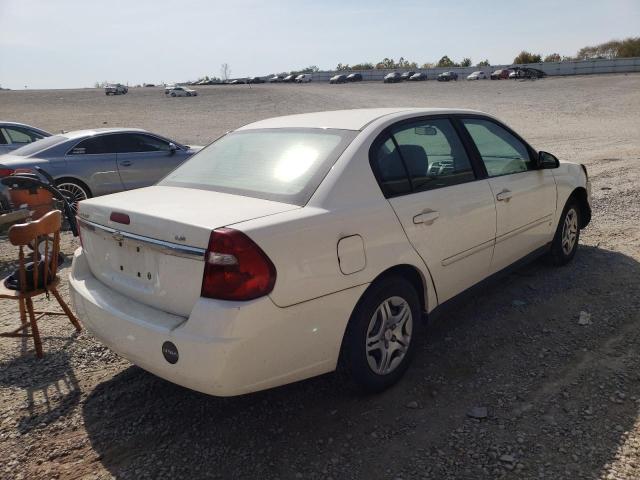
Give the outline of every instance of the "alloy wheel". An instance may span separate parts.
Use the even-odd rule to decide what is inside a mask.
[[[369,366],[373,372],[379,375],[386,375],[394,371],[400,365],[408,350],[412,336],[413,321],[410,305],[406,300],[395,295],[383,301],[375,311],[370,320],[366,336],[366,355]]]
[[[578,219],[576,210],[572,208],[567,211],[564,222],[562,232],[562,250],[565,255],[569,255],[573,249],[576,243],[578,228]]]
[[[68,182],[70,183],[64,182],[58,185],[57,187],[60,192],[63,193],[71,205],[72,209],[77,213],[77,206],[79,201],[84,200],[88,198],[88,194],[83,188],[78,185],[74,183]]]

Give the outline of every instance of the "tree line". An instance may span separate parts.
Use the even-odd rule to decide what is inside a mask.
[[[580,60],[640,57],[640,37],[630,37],[623,40],[612,40],[598,45],[584,47],[579,50],[575,56],[562,56],[558,53],[552,53],[544,56],[538,53],[532,53],[526,50],[521,51],[513,60],[512,64],[542,63]],[[376,63],[368,62],[359,63],[353,65],[338,63],[334,70],[339,71],[384,69],[409,69],[443,67],[470,67],[473,63],[471,59],[467,57],[458,62],[453,61],[449,56],[445,55],[434,63],[427,62],[420,65],[414,61],[410,61],[401,56],[397,62],[392,58],[385,58],[381,61]],[[484,59],[476,64],[477,67],[492,66],[488,59]],[[307,73],[302,71],[299,73]]]

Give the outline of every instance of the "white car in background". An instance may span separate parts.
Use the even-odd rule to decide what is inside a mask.
[[[175,86],[164,90],[166,94],[172,97],[189,97],[198,95],[197,91],[183,86]]]
[[[355,382],[369,391],[380,391],[398,380],[409,365],[424,316],[483,279],[537,254],[547,254],[556,265],[568,263],[577,252],[580,230],[590,222],[590,186],[584,165],[560,162],[551,154],[537,151],[493,116],[470,110],[391,108],[336,111],[295,115],[259,121],[228,133],[186,161],[155,186],[83,201],[78,205],[82,247],[75,252],[70,280],[71,294],[77,313],[89,330],[115,352],[164,379],[208,394],[230,396],[269,388],[329,372],[344,364]]]
[[[300,74],[295,78],[295,82],[298,83],[308,83],[312,81],[312,75],[310,74]]]
[[[468,81],[469,80],[474,80],[487,79],[485,72],[481,71],[475,71],[466,77]]]

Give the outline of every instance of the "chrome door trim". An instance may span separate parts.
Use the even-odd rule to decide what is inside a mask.
[[[102,225],[77,217],[77,221],[79,225],[93,232],[98,231],[112,238],[116,241],[121,241],[125,239],[131,240],[145,245],[153,249],[169,255],[200,260],[204,260],[206,249],[169,242],[118,230],[113,228]]]
[[[456,254],[441,261],[441,266],[448,266],[454,263],[470,256],[481,251],[494,246],[496,240],[492,239],[481,244],[475,246],[465,251]]]
[[[519,234],[536,227],[544,223],[552,221],[553,213],[539,219],[517,228],[511,231],[496,237],[496,244],[509,239]]]

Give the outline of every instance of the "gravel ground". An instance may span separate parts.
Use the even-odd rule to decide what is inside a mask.
[[[491,81],[416,84],[288,85],[201,87],[197,98],[165,98],[160,88],[132,89],[127,96],[107,97],[99,90],[0,91],[0,117],[29,123],[52,130],[107,126],[140,126],[186,143],[205,144],[226,131],[253,120],[283,114],[327,109],[381,106],[453,106],[475,108],[498,115],[539,148],[588,165],[593,184],[594,214],[573,264],[554,269],[540,260],[488,285],[432,322],[405,379],[392,389],[376,396],[363,396],[352,389],[338,373],[264,392],[228,399],[210,397],[167,383],[117,357],[85,332],[77,335],[61,317],[41,322],[46,359],[35,360],[31,342],[0,338],[0,478],[145,478],[464,479],[469,478],[640,479],[640,74],[546,79],[534,82]],[[0,274],[14,269],[16,253],[3,236],[0,240]],[[17,306],[4,300],[0,314],[0,327],[4,330],[18,321]],[[77,245],[72,237],[65,236],[62,249],[69,255]]]

